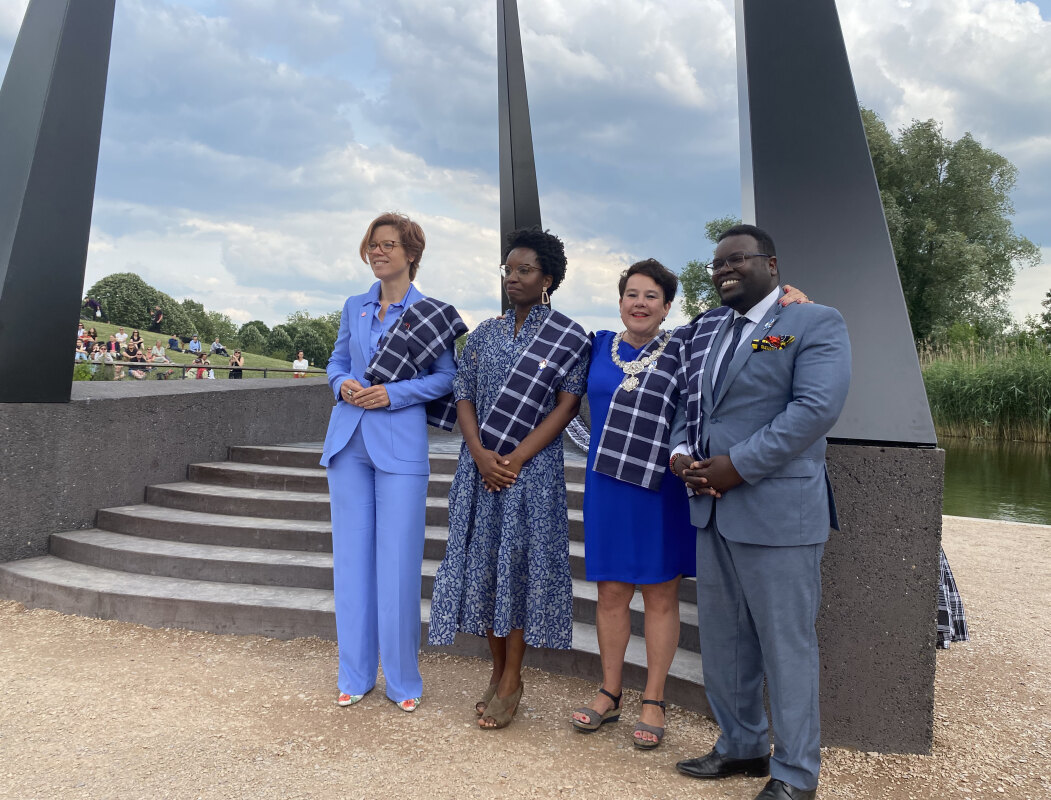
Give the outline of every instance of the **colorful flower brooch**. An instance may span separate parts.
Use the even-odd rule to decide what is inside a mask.
[[[795,340],[795,336],[787,335],[782,336],[774,335],[768,335],[762,339],[752,340],[751,344],[753,351],[783,350]]]

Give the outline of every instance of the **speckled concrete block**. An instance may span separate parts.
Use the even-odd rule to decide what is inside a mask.
[[[865,751],[930,753],[933,741],[936,616],[941,532],[944,455],[943,450],[849,445],[830,445],[828,459],[842,530],[831,534],[823,560],[823,601],[818,623],[821,657],[822,743],[856,747]]]
[[[146,485],[185,480],[189,463],[224,460],[231,445],[270,444],[281,441],[314,441],[323,439],[334,398],[324,378],[294,381],[255,379],[211,381],[74,382],[71,402],[59,404],[0,404],[0,562],[47,554],[50,533],[93,527],[98,509],[142,502]]]

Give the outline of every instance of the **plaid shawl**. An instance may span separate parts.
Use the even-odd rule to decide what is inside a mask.
[[[684,386],[685,369],[681,365],[681,350],[686,344],[684,337],[693,333],[687,325],[674,331],[661,357],[639,375],[640,385],[630,393],[619,386],[614,392],[595,452],[594,471],[652,490],[658,491],[668,463],[670,427],[674,418],[678,397]],[[663,334],[656,338],[639,353],[638,358],[643,358],[658,349]]]
[[[720,307],[708,311],[692,320],[687,326],[683,326],[684,347],[680,349],[681,356],[680,367],[683,371],[680,378],[687,394],[687,444],[691,449],[692,455],[698,459],[705,457],[704,448],[700,440],[702,413],[702,393],[704,370],[708,354],[720,329],[728,318],[732,317],[734,311],[728,307]]]
[[[365,378],[373,385],[413,378],[428,367],[447,349],[452,347],[457,337],[466,332],[467,328],[453,306],[431,298],[423,298],[405,308],[395,324],[382,339],[364,374]],[[427,403],[427,423],[451,432],[456,422],[455,405],[450,394]]]
[[[937,648],[948,649],[952,641],[969,641],[969,635],[964,608],[955,580],[943,549],[940,549],[939,558],[940,578],[937,611]]]
[[[551,310],[537,332],[533,340],[516,362],[493,407],[479,426],[482,441],[486,448],[503,455],[513,450],[541,421],[545,402],[559,380],[569,372],[581,358],[588,358],[590,339],[580,325],[559,312]]]

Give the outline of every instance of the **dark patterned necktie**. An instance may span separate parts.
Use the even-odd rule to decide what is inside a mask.
[[[740,342],[740,339],[743,328],[748,321],[747,317],[741,316],[734,322],[732,336],[728,347],[724,354],[718,370],[715,382],[713,388],[713,401],[719,397],[719,391],[727,372],[730,363]]]

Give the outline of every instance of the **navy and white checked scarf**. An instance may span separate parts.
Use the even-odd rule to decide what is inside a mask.
[[[468,329],[453,306],[431,298],[423,298],[404,309],[397,322],[383,337],[364,374],[365,378],[373,385],[413,378],[428,367]],[[427,403],[427,423],[451,432],[456,422],[455,404],[450,394]]]
[[[594,467],[595,471],[647,489],[658,490],[668,464],[670,427],[674,418],[678,397],[685,384],[680,351],[685,345],[683,336],[692,333],[689,325],[674,330],[660,359],[639,374],[639,386],[630,392],[618,386],[613,395],[597,446]],[[640,360],[658,349],[663,337],[662,333],[638,354]]]
[[[687,443],[695,459],[707,457],[701,442],[702,394],[705,362],[720,329],[728,318],[732,317],[734,311],[728,307],[721,307],[709,311],[691,321],[687,326],[683,326],[684,347],[680,349],[681,356],[680,365],[684,372],[680,378],[687,394]],[[733,354],[727,353],[723,358],[731,358]]]
[[[544,413],[545,402],[557,381],[571,370],[581,358],[587,358],[591,341],[581,326],[561,313],[551,310],[537,332],[533,340],[516,362],[493,407],[479,426],[481,438],[485,447],[502,455],[509,453],[539,424]]]
[[[937,648],[948,649],[952,641],[969,641],[969,635],[963,603],[944,551],[940,549],[939,560],[940,579],[937,612]]]

